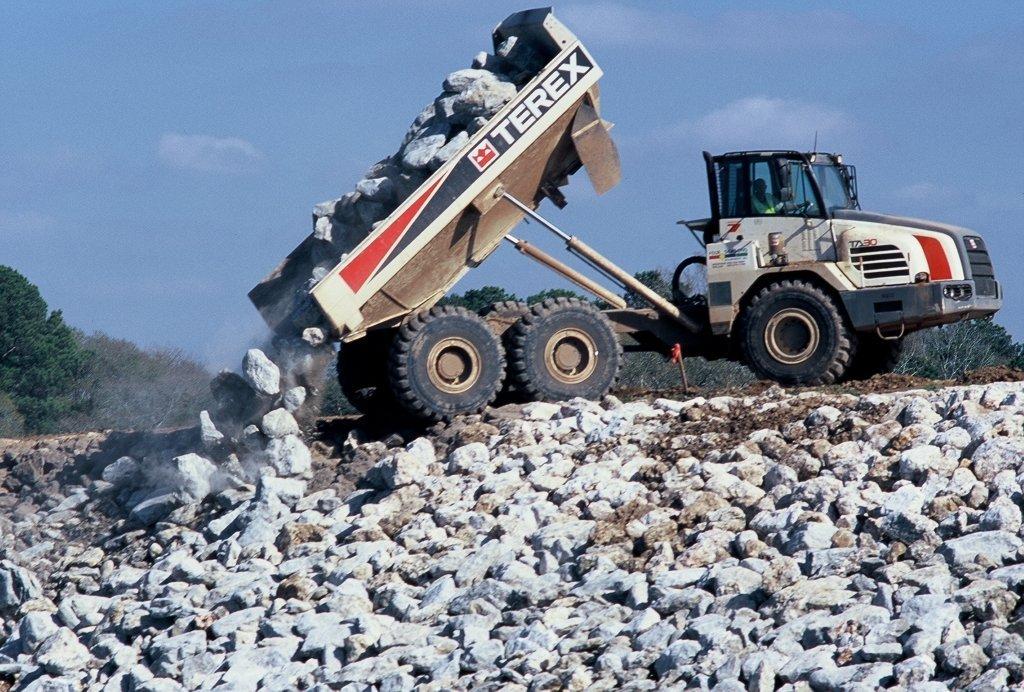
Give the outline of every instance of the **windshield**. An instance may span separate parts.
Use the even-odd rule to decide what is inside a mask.
[[[836,166],[829,164],[812,164],[813,172],[820,188],[826,209],[831,212],[836,209],[852,209],[856,206],[851,200],[845,179]]]

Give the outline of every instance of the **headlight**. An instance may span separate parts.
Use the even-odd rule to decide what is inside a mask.
[[[972,286],[969,284],[951,284],[943,287],[943,293],[946,298],[956,301],[962,301],[970,299],[973,294]]]

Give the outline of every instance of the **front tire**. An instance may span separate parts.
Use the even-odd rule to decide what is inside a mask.
[[[835,383],[845,374],[852,359],[854,339],[852,333],[831,297],[817,286],[801,280],[787,280],[762,288],[744,312],[740,327],[743,351],[747,362],[759,376],[787,385],[813,385]]]
[[[509,374],[518,389],[527,399],[557,401],[578,397],[597,400],[607,393],[617,380],[622,357],[622,347],[608,319],[591,304],[573,298],[552,298],[534,306],[509,332]]]
[[[447,420],[457,415],[481,412],[495,398],[504,380],[505,368],[504,354],[499,340],[481,317],[465,309],[451,306],[436,306],[429,310],[415,314],[400,328],[392,345],[389,361],[389,374],[392,390],[399,405],[414,418],[426,421]]]

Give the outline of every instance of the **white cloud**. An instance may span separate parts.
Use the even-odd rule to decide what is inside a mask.
[[[709,112],[695,121],[684,122],[675,127],[672,134],[696,139],[702,145],[735,149],[754,148],[792,148],[802,150],[809,149],[814,143],[816,132],[820,144],[825,144],[852,128],[852,120],[842,111],[825,106],[796,100],[755,96],[737,100]]]
[[[205,135],[188,135],[176,133],[166,133],[160,137],[157,150],[159,159],[165,164],[173,168],[213,173],[239,173],[251,171],[263,155],[254,145],[246,140],[233,137],[221,138]]]

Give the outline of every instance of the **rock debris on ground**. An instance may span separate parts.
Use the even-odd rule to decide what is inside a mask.
[[[883,394],[787,393],[775,387],[752,396],[675,400],[536,403],[499,409],[411,436],[375,440],[355,429],[335,446],[337,458],[308,461],[291,439],[309,453],[283,407],[264,414],[261,426],[238,433],[260,453],[289,462],[248,467],[217,450],[226,443],[206,423],[159,443],[185,450],[206,442],[213,451],[180,455],[156,468],[142,454],[151,439],[90,435],[9,445],[3,460],[3,546],[0,555],[0,677],[22,689],[178,690],[183,689],[594,689],[712,688],[721,690],[1006,689],[1024,684],[1024,545],[1021,516],[1024,475],[1024,383],[999,383]],[[323,469],[328,465],[349,477],[346,489]],[[246,380],[266,391],[268,382],[247,373]]]

